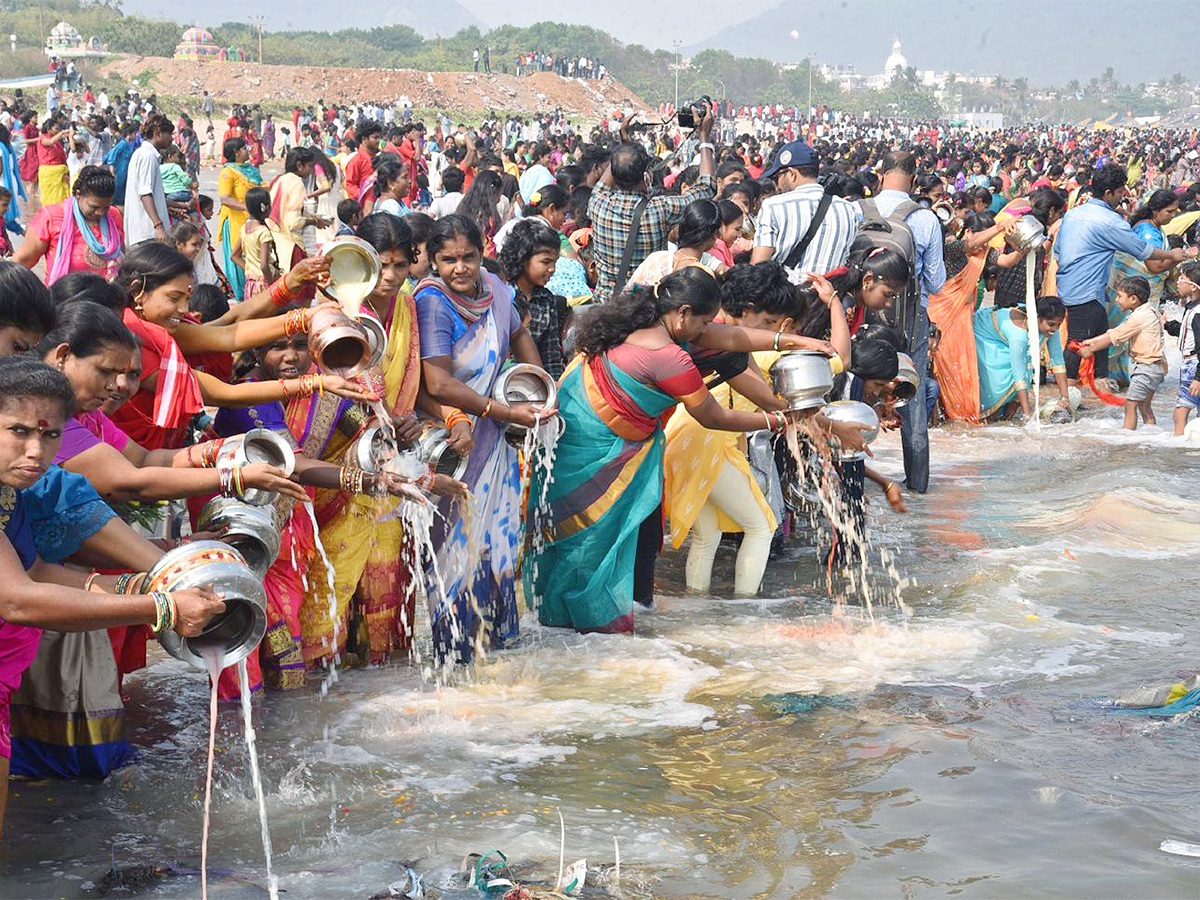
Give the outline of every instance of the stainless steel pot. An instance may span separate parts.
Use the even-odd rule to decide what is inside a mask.
[[[899,367],[898,374],[891,391],[895,408],[901,408],[905,406],[915,397],[920,384],[920,378],[912,359],[907,353],[897,352]]]
[[[825,397],[831,388],[833,376],[829,358],[815,351],[792,351],[781,356],[771,367],[770,373],[774,391],[787,403],[790,410],[806,410],[822,405]]]
[[[448,445],[446,428],[435,424],[426,429],[417,442],[417,451],[420,458],[438,474],[442,474],[461,480],[465,474],[469,460],[469,456],[461,456]]]
[[[1013,230],[1005,235],[1005,242],[1015,250],[1029,251],[1041,245],[1046,240],[1046,230],[1042,223],[1031,215],[1026,214],[1018,218]]]
[[[374,290],[380,277],[382,266],[378,253],[369,243],[356,237],[347,236],[335,239],[322,247],[322,254],[330,261],[329,282],[323,289],[325,293],[340,303],[347,315],[353,317],[357,315],[363,302]]]
[[[256,428],[242,435],[226,438],[217,456],[217,466],[222,468],[257,463],[264,463],[282,469],[286,475],[291,475],[295,467],[295,454],[290,444],[281,436],[266,428]],[[249,505],[265,506],[274,502],[278,495],[274,492],[251,488],[247,490],[242,500]]]
[[[396,452],[396,448],[386,430],[378,423],[365,429],[346,451],[344,458],[347,465],[356,467],[370,473],[378,473]]]
[[[372,368],[379,366],[382,362],[387,350],[387,333],[382,322],[372,313],[361,309],[354,317],[365,333],[370,351],[368,366]]]
[[[871,429],[864,432],[864,441],[869,444],[878,437],[880,422],[875,410],[867,404],[858,401],[842,400],[825,405],[820,413],[832,421],[853,423]],[[843,461],[858,461],[868,458],[865,451],[841,452],[839,459]]]
[[[249,568],[241,554],[227,544],[217,541],[196,541],[167,552],[149,572],[146,589],[150,591],[168,591],[211,586],[214,591],[225,595],[226,610],[209,622],[203,633],[197,637],[185,638],[170,629],[159,635],[159,641],[169,654],[202,670],[208,670],[200,651],[214,647],[221,651],[221,667],[233,665],[249,656],[259,644],[266,631],[266,597],[259,577]]]
[[[197,531],[222,531],[221,541],[231,546],[241,554],[249,567],[260,579],[265,577],[268,570],[278,556],[280,549],[280,531],[273,506],[253,506],[233,498],[215,497],[202,507],[197,520]]]
[[[309,332],[309,348],[314,361],[321,371],[351,378],[367,369],[370,359],[370,345],[363,327],[336,306],[317,310],[313,315]]]
[[[492,396],[495,400],[510,405],[521,403],[527,403],[542,408],[555,406],[557,399],[557,388],[553,378],[545,370],[531,364],[520,363],[506,368],[498,377],[493,387]],[[507,423],[504,427],[506,440],[518,447],[523,444],[527,429],[523,426]]]

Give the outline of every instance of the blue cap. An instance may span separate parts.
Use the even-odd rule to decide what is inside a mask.
[[[765,178],[774,178],[783,168],[818,165],[817,157],[808,143],[802,140],[797,140],[788,143],[781,147],[772,164],[761,176]]]

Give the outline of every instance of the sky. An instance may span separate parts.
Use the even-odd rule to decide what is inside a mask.
[[[489,27],[507,24],[525,25],[548,19],[604,28],[623,42],[669,47],[674,39],[686,45],[707,37],[723,27],[741,21],[757,9],[711,0],[611,0],[601,3],[547,3],[543,0],[459,0],[460,4]],[[309,28],[328,29],[402,23],[388,20],[387,11],[393,4],[385,0],[355,0],[350,6],[307,0],[258,0],[250,6],[243,0],[207,0],[195,8],[202,13],[199,24],[211,26],[227,21],[245,21],[250,14],[265,16],[267,28]],[[186,8],[176,0],[124,0],[122,8],[127,12],[183,20]],[[683,25],[689,20],[695,23],[698,17],[702,25]]]

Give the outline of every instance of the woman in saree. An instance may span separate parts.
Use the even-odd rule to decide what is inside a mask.
[[[485,240],[476,222],[454,213],[435,222],[426,246],[435,272],[417,285],[416,298],[424,387],[435,402],[475,417],[473,443],[464,479],[476,503],[469,523],[451,511],[448,497],[439,504],[441,515],[430,534],[445,594],[433,578],[426,578],[435,646],[440,657],[470,662],[478,645],[499,648],[517,633],[519,617],[515,592],[515,570],[521,518],[517,451],[504,439],[503,426],[509,422],[531,428],[554,411],[522,403],[512,405],[491,399],[493,386],[508,357],[541,366],[537,350],[514,305],[512,289],[481,266]]]
[[[719,259],[707,252],[715,243],[721,227],[721,217],[718,204],[711,199],[701,199],[692,202],[685,207],[678,229],[677,240],[677,249],[657,251],[649,255],[630,276],[629,283],[652,286],[659,283],[668,275],[684,266],[701,264],[714,274],[722,274],[726,268]]]
[[[974,333],[974,315],[979,299],[979,284],[988,258],[990,242],[1015,226],[1015,218],[1002,225],[995,223],[989,213],[967,213],[963,237],[947,241],[945,249],[948,270],[953,267],[957,270],[947,279],[941,291],[929,296],[928,313],[930,322],[938,328],[939,339],[933,353],[934,374],[938,384],[943,409],[948,419],[979,423],[979,380]]]
[[[0,525],[5,533],[0,542],[0,820],[6,805],[10,756],[10,699],[37,651],[42,627],[63,631],[93,630],[111,626],[152,624],[157,632],[169,626],[185,636],[197,636],[212,617],[225,609],[223,601],[209,590],[193,589],[166,594],[130,594],[119,591],[116,577],[70,570],[45,562],[39,557],[23,492],[33,487],[47,470],[61,438],[63,425],[75,396],[65,377],[44,363],[24,357],[0,358]]]
[[[69,132],[69,125],[51,115],[42,126],[40,135],[37,140],[38,150],[38,175],[40,202],[44,206],[62,202],[69,194],[67,159],[67,151],[64,141]]]
[[[1026,196],[1017,197],[1007,203],[996,216],[995,222],[1003,231],[995,235],[990,246],[996,251],[998,268],[996,281],[995,304],[999,308],[1024,305],[1026,301],[1026,266],[1032,261],[1035,266],[1035,291],[1040,285],[1051,256],[1045,244],[1029,249],[1012,249],[1005,244],[1005,235],[1011,223],[1025,215],[1031,216],[1042,224],[1049,236],[1053,227],[1063,216],[1066,206],[1066,199],[1060,191],[1049,187],[1041,187]]]
[[[113,205],[114,177],[108,170],[98,166],[85,166],[78,175],[72,188],[72,196],[58,203],[42,207],[34,217],[24,240],[14,256],[14,261],[31,269],[45,258],[45,282],[49,286],[71,272],[91,271],[107,279],[113,278],[123,251],[124,237],[122,215]]]
[[[39,194],[37,190],[38,168],[39,163],[38,142],[40,131],[38,127],[38,113],[31,111],[26,114],[19,132],[24,142],[24,151],[20,160],[20,178],[29,188],[28,192],[31,203],[37,205]]]
[[[266,184],[257,167],[248,162],[250,156],[246,141],[240,137],[234,137],[224,141],[223,152],[225,163],[220,172],[218,180],[218,191],[221,203],[216,224],[217,234],[222,252],[222,267],[233,291],[235,299],[243,299],[245,280],[244,272],[234,259],[234,250],[248,216],[245,204],[245,195],[251,188]]]
[[[122,258],[115,281],[130,299],[123,313],[123,322],[142,342],[142,382],[139,390],[112,418],[140,446],[150,449],[179,448],[192,416],[205,405],[238,406],[289,398],[298,392],[328,391],[357,400],[371,401],[373,396],[339,375],[321,375],[320,380],[230,385],[206,373],[193,370],[185,355],[226,354],[261,346],[287,334],[306,332],[315,309],[294,310],[285,316],[237,321],[230,325],[197,324],[186,319],[193,280],[193,262],[170,246],[149,240],[135,246]],[[266,294],[239,304],[239,313],[282,298],[286,303],[297,298],[303,285],[320,277],[320,266],[310,265],[289,272]]]
[[[1157,309],[1161,301],[1164,284],[1173,265],[1169,260],[1160,261],[1154,260],[1142,261],[1120,251],[1114,254],[1107,285],[1109,327],[1116,328],[1128,314],[1116,304],[1117,285],[1126,278],[1136,276],[1145,278],[1150,286],[1149,303]],[[1162,189],[1153,192],[1144,204],[1136,209],[1129,218],[1130,225],[1137,236],[1155,249],[1170,250],[1163,228],[1180,212],[1180,198],[1173,191]],[[1119,384],[1128,384],[1130,368],[1128,344],[1108,349],[1109,377]]]
[[[4,217],[4,229],[20,235],[25,232],[20,223],[20,208],[18,200],[26,201],[26,194],[21,171],[21,163],[11,141],[11,135],[8,129],[0,124],[0,182],[9,192],[11,199]]]
[[[331,618],[324,561],[315,557],[309,576],[310,591],[301,612],[304,658],[310,665],[347,649],[366,664],[384,664],[395,650],[407,650],[411,645],[415,615],[416,586],[412,579],[417,558],[413,543],[406,541],[393,499],[350,495],[340,491],[318,491],[314,504],[320,535],[333,568],[337,618]],[[374,213],[363,220],[356,235],[376,249],[381,261],[381,274],[375,289],[364,303],[363,314],[375,317],[388,333],[387,352],[378,369],[371,370],[366,377],[377,392],[402,444],[408,444],[420,434],[414,415],[421,372],[416,307],[407,277],[415,254],[411,233],[403,220],[388,213]],[[341,459],[352,442],[375,420],[362,406],[331,398],[291,404],[288,411],[294,434],[305,452],[329,460]],[[470,423],[461,414],[451,438],[464,450],[470,446]],[[437,493],[462,493],[462,486],[443,476],[437,476],[431,490]],[[441,416],[440,408],[427,403],[430,410]]]
[[[306,256],[305,245],[307,231],[319,227],[325,228],[331,223],[314,212],[306,212],[306,205],[310,190],[308,182],[312,175],[315,163],[315,155],[311,149],[298,147],[289,151],[285,163],[285,172],[275,178],[270,185],[271,207],[271,218],[279,227],[272,232],[279,266],[288,270]],[[309,288],[308,299],[312,296]]]
[[[1002,418],[1012,413],[1014,400],[1027,418],[1035,413],[1029,395],[1030,380],[1041,375],[1032,370],[1026,316],[1024,308],[999,309],[985,306],[974,313],[971,319],[972,328],[969,340],[952,334],[953,349],[947,348],[945,361],[960,362],[965,348],[969,348],[974,365],[945,365],[938,369],[943,396],[954,396],[954,408],[963,420],[974,422]],[[1037,299],[1038,330],[1040,334],[1040,357],[1049,360],[1048,370],[1053,376],[1060,395],[1059,408],[1069,409],[1067,386],[1059,329],[1065,317],[1065,309],[1057,297],[1043,296]],[[948,333],[943,332],[942,345],[946,344]],[[935,307],[933,297],[929,308]]]
[[[610,633],[633,631],[634,573],[639,529],[661,501],[663,481],[663,417],[681,403],[704,428],[743,432],[767,429],[781,433],[787,422],[782,412],[728,410],[713,398],[685,346],[725,351],[814,349],[833,356],[830,343],[788,334],[712,323],[721,305],[717,280],[701,266],[689,266],[671,274],[653,288],[635,286],[619,298],[582,316],[576,340],[580,352],[560,381],[559,405],[566,427],[558,443],[548,490],[549,521],[539,521],[536,502],[544,490],[537,476],[531,486],[530,528],[546,536],[535,566],[525,565],[526,595],[539,605],[539,619],[544,625]]]

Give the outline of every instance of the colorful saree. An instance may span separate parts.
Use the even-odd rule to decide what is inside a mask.
[[[974,316],[976,291],[987,257],[987,249],[967,258],[966,266],[946,282],[941,290],[928,298],[928,319],[940,329],[941,336],[934,354],[934,370],[945,414],[952,420],[976,423],[980,422],[980,380],[975,343]]]
[[[1040,373],[1033,373],[1030,358],[1028,329],[1013,323],[1009,310],[983,307],[974,314],[973,321],[979,380],[980,419],[984,419],[1001,412],[1019,390],[1028,389],[1032,378],[1040,377]],[[1044,362],[1048,356],[1049,362],[1048,372],[1056,373],[1065,371],[1061,341],[1057,332],[1047,337],[1041,336],[1041,355]]]
[[[521,523],[518,452],[505,441],[502,429],[491,419],[477,418],[474,427],[474,443],[464,478],[475,501],[469,514],[461,515],[452,508],[452,498],[441,498],[431,536],[441,582],[427,569],[425,581],[435,646],[441,659],[453,653],[459,662],[470,663],[477,645],[499,648],[518,632],[519,620],[515,589],[515,568]],[[511,335],[521,327],[510,288],[482,269],[479,276],[488,278],[486,293],[491,299],[486,308],[465,309],[462,298],[451,298],[445,285],[431,278],[420,283],[416,295],[420,326],[421,358],[450,357],[454,376],[482,396],[488,396],[509,355]]]
[[[534,565],[526,564],[524,571],[526,597],[539,605],[539,620],[543,625],[589,631],[619,632],[633,630],[634,572],[639,528],[662,501],[664,438],[660,417],[682,400],[702,399],[707,392],[694,365],[688,362],[680,374],[668,374],[650,386],[615,364],[610,353],[588,359],[578,355],[559,381],[559,413],[567,425],[558,442],[548,494],[549,521],[535,523],[545,542]],[[671,359],[665,359],[645,369],[671,373]],[[541,480],[535,475],[529,497],[541,497]],[[681,379],[678,389],[671,384],[674,378]]]
[[[300,611],[305,592],[304,580],[315,549],[312,521],[304,507],[281,497],[275,504],[276,521],[285,523],[280,530],[280,552],[263,580],[267,601],[267,630],[257,651],[245,660],[251,691],[256,692],[265,686],[273,690],[293,690],[305,685],[305,664],[301,650]],[[227,437],[244,433],[254,428],[266,428],[292,439],[283,405],[275,402],[244,408],[220,408],[216,415],[212,428],[218,436]],[[240,687],[236,667],[230,667],[221,672],[217,692],[221,700],[234,700],[240,698]],[[197,498],[198,502],[188,502],[197,512],[207,498]]]
[[[415,613],[415,592],[411,583],[411,552],[405,548],[402,528],[394,513],[400,501],[391,497],[373,497],[320,489],[313,500],[322,543],[333,567],[337,622],[329,613],[328,574],[319,553],[313,555],[308,575],[309,588],[300,612],[303,654],[308,665],[331,656],[335,645],[339,654],[351,646],[373,664],[384,664],[395,649],[406,649],[411,643]],[[389,345],[382,369],[367,374],[368,381],[383,382],[384,407],[394,416],[410,415],[414,410],[420,378],[419,345],[414,297],[406,284],[385,317]],[[362,406],[330,396],[292,400],[287,415],[292,431],[307,455],[340,464],[348,447],[371,421]]]
[[[217,218],[216,229],[222,252],[222,267],[237,300],[244,299],[244,271],[233,259],[233,250],[248,218],[248,212],[244,209],[236,209],[222,204]],[[260,186],[264,183],[260,172],[255,166],[248,164],[226,163],[221,170],[218,181],[218,195],[231,197],[244,205],[246,193],[253,187]]]

